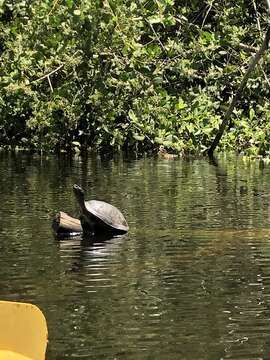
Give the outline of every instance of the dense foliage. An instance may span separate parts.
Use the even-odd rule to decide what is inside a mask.
[[[58,151],[87,148],[148,150],[157,148],[161,144],[170,149],[181,152],[204,151],[211,143],[229,102],[241,79],[250,59],[261,43],[268,18],[264,2],[245,0],[137,0],[0,0],[0,142],[1,146],[29,148],[40,151]],[[269,54],[256,69],[249,80],[241,101],[234,112],[230,127],[220,144],[222,148],[244,150],[249,153],[268,155],[270,151],[270,121],[268,62]]]

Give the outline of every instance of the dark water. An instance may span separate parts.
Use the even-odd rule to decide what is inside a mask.
[[[220,159],[219,168],[204,160],[180,160],[172,161],[152,159],[128,160],[121,158],[108,161],[94,156],[87,159],[43,158],[21,154],[5,155],[0,153],[0,190],[1,196],[0,219],[0,299],[33,302],[42,309],[48,322],[49,334],[47,360],[78,359],[144,359],[184,359],[191,360],[244,359],[270,359],[270,166],[263,166],[257,161],[251,162],[238,158]],[[72,193],[72,185],[79,182],[88,192],[88,197],[108,201],[120,208],[129,222],[130,232],[125,236],[94,244],[79,239],[56,241],[51,230],[51,219],[59,209],[78,216],[78,208]]]

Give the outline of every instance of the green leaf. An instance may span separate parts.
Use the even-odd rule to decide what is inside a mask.
[[[68,8],[72,8],[73,4],[73,0],[66,0],[66,5],[67,3]]]
[[[185,101],[181,100],[175,105],[175,107],[177,110],[181,110],[185,108],[187,105],[183,102]]]
[[[144,135],[134,134],[133,136],[135,140],[142,141],[146,138],[145,137]]]
[[[155,15],[149,18],[148,19],[149,23],[152,24],[156,24],[161,23],[163,22],[163,18],[161,16]]]
[[[159,85],[163,83],[163,78],[161,77],[155,77],[153,80],[156,85]]]
[[[138,123],[138,120],[136,115],[132,109],[130,110],[129,110],[128,114],[131,121],[135,123]]]
[[[158,144],[163,144],[164,139],[159,137],[155,137],[154,141]]]
[[[130,10],[133,11],[137,9],[137,4],[134,2],[132,2],[130,6]]]
[[[251,121],[253,120],[255,116],[255,112],[253,108],[252,107],[249,111],[249,117]]]

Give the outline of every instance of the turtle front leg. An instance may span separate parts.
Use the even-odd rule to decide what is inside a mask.
[[[89,222],[85,220],[84,216],[81,216],[80,218],[81,224],[83,231],[84,234],[88,235],[92,235],[94,234],[94,230],[92,225],[91,227],[91,223],[90,225]]]

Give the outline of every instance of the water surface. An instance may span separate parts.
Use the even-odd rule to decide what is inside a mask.
[[[110,160],[94,156],[86,158],[46,157],[0,153],[0,190],[1,196],[0,223],[0,298],[4,300],[26,301],[37,304],[45,314],[49,330],[47,360],[78,359],[143,359],[193,360],[242,359],[270,359],[270,223],[269,212],[270,190],[270,167],[239,158],[219,159],[219,166],[215,166],[204,159],[171,161],[151,158],[132,160],[121,157]],[[87,190],[88,198],[104,200],[120,208],[128,220],[130,231],[125,236],[94,243],[80,238],[56,240],[51,230],[51,220],[59,209],[78,217],[78,208],[72,192],[72,183],[79,183]]]

